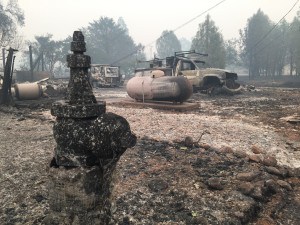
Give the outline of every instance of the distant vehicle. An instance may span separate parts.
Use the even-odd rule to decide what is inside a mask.
[[[193,87],[193,92],[201,91],[205,91],[209,93],[216,94],[222,92],[229,94],[235,94],[240,92],[241,88],[240,84],[236,82],[239,76],[235,73],[227,70],[216,68],[204,68],[205,61],[202,60],[203,57],[207,56],[207,54],[196,53],[195,51],[183,51],[179,52],[175,52],[175,56],[167,57],[166,60],[166,67],[172,68],[173,76],[183,76],[187,78],[191,83]]]
[[[90,81],[92,86],[95,87],[118,87],[124,85],[125,75],[121,75],[120,71],[120,67],[116,66],[109,65],[103,64],[91,64],[90,73]]]

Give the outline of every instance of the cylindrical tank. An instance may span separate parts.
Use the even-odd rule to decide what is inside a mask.
[[[42,94],[42,89],[40,84],[36,83],[23,83],[19,84],[16,84],[14,85],[15,93],[16,98],[20,100],[34,100],[40,98]]]
[[[130,79],[127,84],[126,89],[129,96],[134,99],[139,100],[150,100],[163,101],[182,102],[186,101],[192,94],[192,86],[188,80],[185,77],[181,76],[176,77],[172,76],[158,76],[156,79],[155,76],[149,76],[139,77],[137,76]]]

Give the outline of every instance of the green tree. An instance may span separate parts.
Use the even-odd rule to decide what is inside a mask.
[[[290,75],[297,74],[295,75],[300,75],[300,35],[299,37],[300,29],[300,10],[295,17],[290,25],[290,28],[288,32],[287,43],[288,48],[287,53],[288,62],[290,69]]]
[[[208,55],[207,59],[206,60],[206,65],[210,67],[214,67],[223,68],[225,67],[225,61],[226,55],[225,50],[225,46],[224,42],[223,37],[215,23],[210,17],[211,16],[207,15],[206,20],[201,24],[199,24],[199,28],[196,34],[196,35],[192,41],[192,44],[191,49],[201,53],[207,53]]]
[[[241,61],[239,55],[238,48],[239,50],[239,43],[237,39],[234,38],[226,41],[225,40],[225,44],[226,60],[226,65],[239,66],[241,65]]]
[[[180,38],[180,41],[179,39],[181,46],[181,50],[184,51],[189,51],[191,47],[191,40],[189,40],[183,37],[184,38]]]
[[[157,53],[159,58],[163,58],[174,55],[174,52],[179,51],[181,51],[181,46],[180,42],[174,33],[175,32],[166,30],[162,32],[161,36],[157,39],[156,43],[156,47]]]
[[[106,17],[101,17],[99,20],[91,22],[88,27],[83,29],[83,33],[86,38],[87,48],[87,52],[92,58],[92,63],[110,64],[114,64],[120,66],[122,71],[126,74],[132,73],[134,68],[136,64],[137,55],[142,54],[141,50],[143,49],[141,45],[136,45],[133,40],[128,34],[128,30],[125,29],[126,25],[125,23],[121,26],[115,23],[113,19]]]
[[[5,47],[9,45],[14,39],[16,37],[17,31],[17,26],[23,26],[24,24],[24,15],[20,8],[19,8],[17,0],[9,0],[6,6],[5,7],[1,1],[0,4],[0,43],[1,47]]]
[[[268,16],[266,15],[259,9],[252,17],[248,19],[247,24],[243,31],[240,31],[242,46],[242,55],[246,66],[248,66],[249,72],[249,77],[252,78],[262,75],[266,75],[265,67],[267,58],[269,54],[266,47],[263,52],[261,49],[270,41],[269,36],[266,36],[267,32],[271,29],[272,25],[270,20]]]
[[[278,76],[283,74],[284,66],[286,65],[287,47],[287,42],[288,24],[284,19],[270,34],[269,43],[271,43],[264,46],[262,51],[266,51],[267,53],[267,57],[264,62],[265,62],[265,69],[267,76]]]
[[[125,31],[128,36],[129,32],[129,31],[127,26],[123,18],[124,17],[119,17],[117,21],[117,25]]]

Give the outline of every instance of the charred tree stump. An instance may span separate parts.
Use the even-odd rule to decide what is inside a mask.
[[[6,63],[2,62],[5,66],[4,70],[4,74],[2,88],[0,98],[0,104],[9,105],[11,105],[13,101],[11,94],[11,89],[13,68],[14,62],[14,52],[18,50],[11,48],[8,50],[8,54]],[[3,56],[5,55],[4,53]]]
[[[50,183],[49,184],[49,203],[50,211],[44,220],[44,224],[72,224],[76,225],[109,224],[116,224],[112,222],[111,207],[111,194],[113,186],[114,171],[117,163],[121,155],[125,152],[127,148],[135,146],[136,141],[136,137],[131,131],[128,122],[122,117],[112,113],[106,113],[106,106],[105,102],[97,102],[89,82],[88,70],[91,60],[89,56],[83,54],[86,50],[83,34],[79,31],[75,31],[73,35],[73,40],[71,43],[71,50],[74,53],[67,56],[67,61],[70,68],[70,78],[66,100],[57,102],[52,105],[51,112],[57,118],[53,128],[55,138],[57,145],[54,151],[54,157],[50,165],[49,172]]]

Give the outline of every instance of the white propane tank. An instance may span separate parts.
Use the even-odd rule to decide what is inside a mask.
[[[14,85],[15,93],[16,98],[20,100],[34,100],[40,98],[42,95],[42,89],[40,84],[36,83],[23,83],[19,84],[16,84]]]

